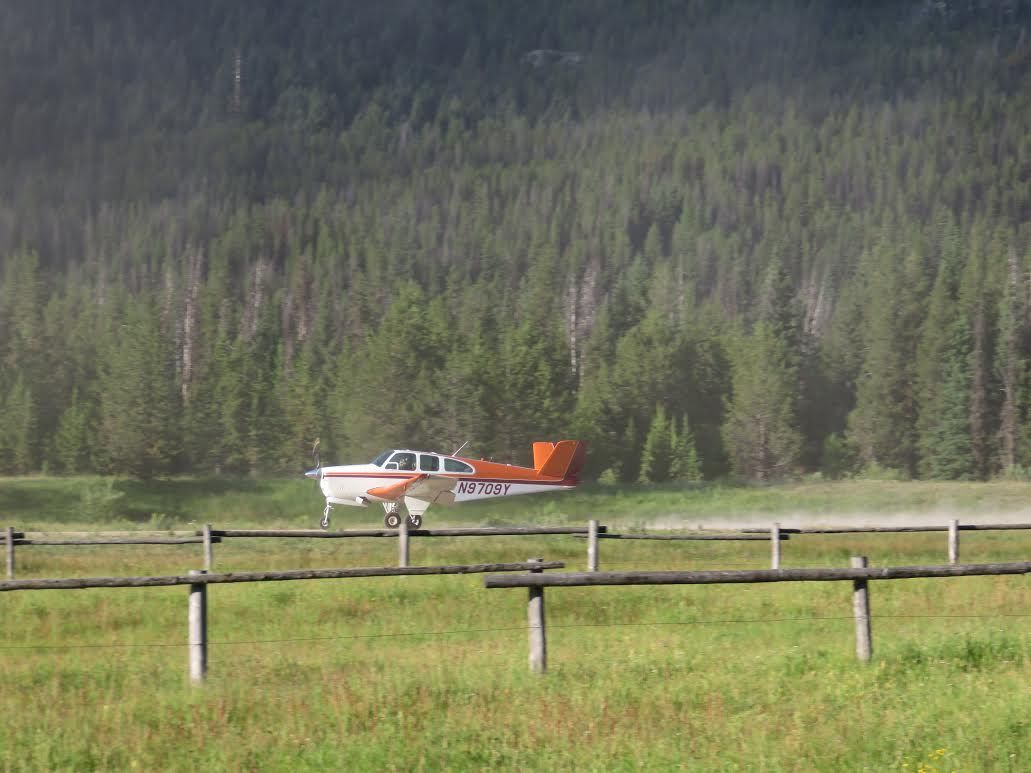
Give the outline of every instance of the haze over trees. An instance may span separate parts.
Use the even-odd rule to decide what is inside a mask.
[[[1031,465],[1031,132],[1031,9],[1026,2],[797,3],[436,0],[361,3],[212,0],[190,10],[154,0],[104,6],[55,0],[0,7],[0,404],[0,473],[97,471],[132,475],[293,473],[307,466],[316,436],[325,460],[360,461],[393,444],[449,450],[468,440],[472,453],[528,463],[531,440],[577,436],[591,443],[588,473],[629,482],[737,475],[762,480],[813,470],[837,477],[870,468],[904,476],[971,478],[1023,474]]]

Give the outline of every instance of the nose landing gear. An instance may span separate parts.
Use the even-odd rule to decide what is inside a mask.
[[[330,522],[330,514],[332,510],[332,506],[327,502],[323,512],[322,518],[320,522],[320,527],[324,530],[328,529]]]

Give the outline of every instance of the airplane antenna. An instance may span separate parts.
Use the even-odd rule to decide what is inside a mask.
[[[469,441],[466,441],[461,445],[450,455],[455,456],[463,449],[468,445]]]

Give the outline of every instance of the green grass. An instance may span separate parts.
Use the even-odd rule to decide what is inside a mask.
[[[430,509],[427,525],[539,523],[553,525],[584,522],[591,517],[623,528],[668,522],[689,526],[750,521],[766,524],[775,516],[802,514],[839,516],[876,514],[883,516],[917,513],[950,513],[942,518],[1028,511],[1027,520],[1031,522],[1031,482],[1011,481],[986,483],[858,480],[829,482],[817,480],[766,486],[744,486],[719,483],[613,487],[586,485],[572,492],[514,497]],[[207,479],[179,478],[146,482],[95,477],[27,478],[0,478],[0,524],[7,522],[24,529],[89,528],[101,522],[112,528],[185,528],[196,524],[313,527],[321,516],[322,499],[314,483],[305,479]],[[339,528],[379,526],[382,522],[382,508],[374,506],[367,508],[335,507],[332,522]]]
[[[1031,770],[1031,608],[1026,577],[992,577],[871,583],[875,660],[866,666],[854,660],[850,586],[843,583],[547,589],[549,673],[534,677],[527,668],[525,590],[484,590],[480,576],[309,581],[212,586],[209,597],[210,674],[203,689],[186,682],[186,588],[0,593],[0,712],[0,770],[763,770]],[[18,548],[19,577],[181,573],[200,564],[199,545],[146,547]],[[216,570],[391,565],[397,560],[394,540],[254,540],[232,540],[215,547]],[[944,534],[802,536],[784,544],[784,566],[844,566],[852,554],[867,554],[873,566],[943,562]],[[768,566],[768,543],[601,542],[601,569]],[[581,569],[586,561],[583,539],[552,537],[413,540],[414,564],[513,561],[539,555]],[[274,483],[266,509],[260,491],[242,486],[185,495],[195,507],[206,499],[240,498],[205,521],[249,502],[264,515],[237,514],[239,523],[278,523],[288,487]],[[1031,533],[964,533],[963,556],[970,561],[1019,560],[1031,555]],[[171,493],[150,494],[144,506],[131,488],[119,501],[128,508],[167,507]],[[43,480],[18,480],[44,504],[62,500]],[[287,525],[307,518],[312,492],[301,488],[299,510],[281,517]],[[552,497],[554,501],[600,503],[605,491]],[[45,527],[47,519],[24,510],[14,523]],[[549,516],[578,522],[589,514],[576,508]],[[965,499],[973,509],[986,507],[983,493]],[[90,525],[110,529],[128,522],[118,518]],[[53,523],[78,522],[67,512]],[[815,502],[834,494],[809,491]]]

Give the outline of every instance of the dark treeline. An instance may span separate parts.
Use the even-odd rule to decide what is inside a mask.
[[[0,16],[0,472],[249,473],[295,472],[308,464],[314,438],[332,461],[359,461],[393,444],[449,450],[468,440],[474,454],[527,463],[531,440],[578,437],[590,442],[589,473],[626,482],[740,475],[759,480],[816,470],[833,477],[874,469],[884,474],[961,479],[1020,474],[1031,467],[1031,152],[1031,11],[1024,2],[821,2],[401,0],[367,3],[250,1],[94,3],[8,2]]]

